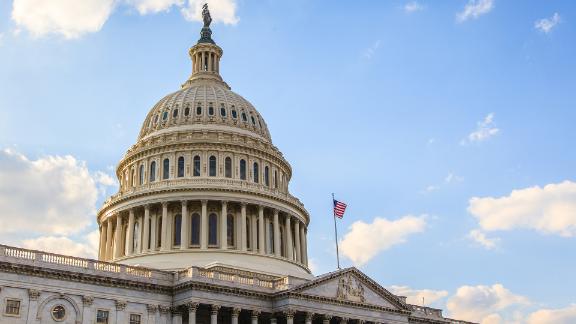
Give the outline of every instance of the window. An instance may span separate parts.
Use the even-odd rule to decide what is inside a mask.
[[[162,237],[163,230],[162,229],[162,217],[157,217],[157,246],[155,247],[161,247]]]
[[[269,186],[269,168],[267,165],[264,170],[264,182],[266,186]]]
[[[173,112],[172,116],[173,118],[177,118],[178,117],[178,113],[179,113],[178,109],[174,109]]]
[[[225,118],[226,116],[226,110],[223,104],[220,109],[220,112],[221,116]]]
[[[164,159],[163,164],[163,178],[164,180],[169,179],[169,159]]]
[[[200,156],[195,156],[193,160],[193,168],[194,168],[193,172],[193,176],[200,176],[200,169],[201,165],[200,160]]]
[[[278,189],[278,183],[277,172],[275,169],[274,174],[274,188],[277,189]]]
[[[245,122],[247,122],[247,117],[245,113],[243,111],[242,114],[242,120]]]
[[[109,322],[109,312],[105,310],[98,310],[97,312],[96,319],[96,323],[101,324],[108,324]]]
[[[131,187],[134,187],[135,185],[135,171],[133,168],[130,172],[130,183]]]
[[[58,305],[54,307],[51,312],[52,317],[55,321],[60,322],[64,320],[66,316],[66,312],[65,308],[61,305]]]
[[[155,181],[156,173],[156,162],[154,161],[152,161],[150,167],[150,174],[149,176],[150,182],[154,182]]]
[[[202,115],[202,108],[201,106],[197,106],[196,111],[196,115]]]
[[[234,108],[231,113],[234,120],[235,119],[237,118],[237,112]]]
[[[130,314],[129,323],[130,324],[141,324],[141,315],[137,314]]]
[[[200,245],[200,215],[196,213],[195,212],[192,216],[191,223],[191,244],[194,245]]]
[[[252,115],[251,117],[251,120],[253,125],[256,125],[255,119]]]
[[[218,225],[218,217],[215,213],[211,213],[209,216],[209,237],[208,244],[212,246],[216,246],[218,243],[217,237]]]
[[[167,120],[168,116],[168,112],[166,110],[164,113],[163,111],[162,118],[163,121]]]
[[[246,180],[246,160],[242,159],[241,161],[240,159],[240,179],[245,180]]]
[[[257,162],[256,161],[253,165],[253,179],[255,183],[259,183],[259,167]]]
[[[190,108],[188,107],[186,108],[185,109],[184,114],[185,116],[189,116],[190,112]]]
[[[210,104],[208,110],[208,114],[211,116],[215,115],[214,114],[214,109],[212,105],[213,104]]]
[[[216,170],[217,164],[216,157],[214,156],[210,156],[209,161],[209,176],[216,176]]]
[[[174,217],[174,222],[173,245],[177,246],[181,245],[181,237],[182,219],[182,215],[178,214]]]
[[[226,157],[225,162],[225,177],[230,178],[232,178],[232,161],[230,157]]]
[[[184,177],[184,157],[179,157],[178,160],[178,169],[177,176],[180,177]]]
[[[142,185],[144,184],[144,178],[145,180],[144,175],[145,177],[144,172],[144,165],[142,165],[144,164],[140,165],[139,172],[139,184]]]
[[[18,300],[11,299],[7,299],[6,302],[5,314],[8,315],[16,316],[20,315],[20,301]]]
[[[235,222],[234,221],[234,217],[232,214],[228,214],[227,219],[227,244],[229,247],[233,247],[234,245],[234,226]]]

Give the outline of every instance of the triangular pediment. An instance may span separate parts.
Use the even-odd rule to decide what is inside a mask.
[[[355,268],[348,268],[320,276],[309,282],[294,288],[292,292],[313,297],[319,297],[331,299],[337,301],[365,304],[383,307],[393,309],[406,309],[406,305],[397,297]]]

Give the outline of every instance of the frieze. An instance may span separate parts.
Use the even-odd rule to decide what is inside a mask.
[[[363,303],[365,302],[364,289],[363,285],[354,277],[349,273],[339,278],[337,291],[336,298],[340,300],[348,300],[355,301]]]

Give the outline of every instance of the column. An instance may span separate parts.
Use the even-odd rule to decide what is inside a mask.
[[[126,315],[124,311],[127,305],[128,304],[124,301],[115,300],[117,301],[115,302],[116,308],[116,323],[127,323]]]
[[[205,57],[205,52],[201,52],[201,71],[204,71]]]
[[[238,320],[241,309],[239,308],[233,308],[231,314],[231,324],[238,324]]]
[[[208,243],[208,226],[207,205],[207,200],[202,200],[201,203],[201,231],[200,235],[201,239],[201,249],[207,249]]]
[[[252,310],[251,315],[251,324],[258,324],[258,318],[260,314],[260,311],[256,310]]]
[[[169,324],[169,320],[170,308],[169,306],[164,306],[160,305],[159,307],[160,317],[160,323],[163,324]],[[117,324],[121,324],[125,322],[117,322]]]
[[[110,216],[109,216],[107,220],[107,225],[106,244],[106,250],[105,261],[112,259],[112,220]]]
[[[182,324],[182,315],[180,309],[176,308],[175,308],[173,309],[172,310],[172,324]]]
[[[347,324],[348,320],[348,318],[342,317],[339,322],[339,324]]]
[[[92,311],[92,306],[94,299],[93,297],[89,296],[82,296],[83,308],[82,314],[83,322],[84,323],[91,323],[91,322],[95,316],[95,315]],[[29,322],[32,323],[34,322]]]
[[[330,324],[330,321],[332,317],[331,315],[324,315],[323,322],[323,324]]]
[[[274,238],[274,253],[276,257],[280,257],[281,255],[280,246],[281,248],[280,239],[279,218],[279,214],[278,210],[274,210],[273,222]]]
[[[150,209],[148,204],[146,204],[144,208],[144,216],[142,233],[142,238],[141,249],[143,252],[148,250],[148,246],[150,241],[150,235],[149,231],[150,225]]]
[[[300,234],[300,225],[299,227],[300,221],[296,218],[295,217],[294,227],[295,227],[294,231],[295,235],[294,242],[295,240],[295,250],[296,254],[295,258],[297,262],[301,262],[301,253]]]
[[[106,248],[106,225],[104,221],[102,221],[102,223],[100,227],[99,249],[98,259],[100,260],[104,260],[105,256]]]
[[[38,305],[38,300],[41,293],[39,290],[29,289],[28,288],[29,302],[27,317],[26,323],[34,323],[36,317]]]
[[[168,217],[168,202],[162,202],[162,217],[161,221],[162,226],[161,241],[161,250],[164,251],[169,249],[168,246],[169,241],[168,240],[168,232],[169,234],[168,227],[169,227],[168,222],[169,224]]]
[[[296,313],[292,310],[288,310],[284,312],[286,317],[286,320],[287,324],[294,324],[294,313]]]
[[[265,244],[265,233],[264,228],[265,230],[264,215],[264,208],[263,206],[259,206],[259,222],[258,226],[259,236],[258,238],[259,242],[259,253],[263,255],[267,254],[266,253]]]
[[[226,248],[227,250],[227,201],[222,201],[222,207],[220,221],[220,248],[225,250]]]
[[[277,324],[277,318],[273,317],[271,317],[270,320],[270,324]]]
[[[181,214],[182,219],[181,226],[181,240],[180,249],[183,250],[187,249],[190,243],[190,239],[189,236],[190,232],[189,217],[187,207],[188,202],[186,200],[182,200],[181,202],[182,206]]]
[[[156,324],[156,313],[158,309],[159,308],[155,305],[148,304],[147,306],[148,318],[147,324]]]
[[[305,315],[305,324],[312,324],[313,316],[314,314],[310,312],[307,312]]]
[[[116,217],[115,241],[114,256],[115,258],[119,258],[121,256],[122,244],[122,239],[121,241],[122,235],[122,218],[120,214],[117,214]]]
[[[302,225],[300,228],[300,232],[301,250],[301,262],[305,265],[307,266],[308,265],[307,254],[307,246],[306,239],[305,226],[303,222]]]
[[[241,220],[240,224],[241,230],[241,247],[242,251],[247,251],[247,241],[246,220],[246,204],[242,202],[241,207]]]
[[[292,235],[290,215],[286,214],[285,221],[285,229],[286,245],[285,243],[286,251],[286,256],[289,260],[293,260],[293,252]]]
[[[257,247],[258,241],[258,235],[257,230],[258,232],[257,225],[257,219],[254,214],[253,216],[252,214],[251,221],[251,249],[253,252],[257,252],[258,251]]]
[[[130,209],[129,212],[128,228],[127,235],[127,239],[128,255],[132,255],[134,252],[134,220],[135,222],[134,215],[134,209]]]
[[[219,305],[212,305],[211,309],[210,324],[218,324],[218,312],[221,306]]]
[[[189,317],[188,324],[196,324],[196,312],[199,305],[200,304],[193,302],[191,302],[187,304],[189,314],[188,319]]]
[[[158,245],[158,241],[157,224],[158,223],[157,218],[157,212],[156,212],[152,215],[151,219],[151,223],[150,238],[151,241],[150,244],[150,250],[155,251]]]
[[[213,70],[213,54],[209,52],[208,55],[208,71],[212,72]]]

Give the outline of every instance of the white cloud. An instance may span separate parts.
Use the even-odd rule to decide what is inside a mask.
[[[465,6],[462,12],[458,13],[456,17],[457,21],[463,22],[471,18],[476,18],[489,12],[493,9],[494,5],[494,0],[469,0]]]
[[[407,297],[407,303],[415,305],[422,305],[423,301],[425,306],[428,306],[435,303],[448,296],[448,291],[442,290],[436,290],[424,289],[420,290],[411,288],[407,286],[391,286],[387,288],[394,294]]]
[[[4,45],[3,44],[4,34],[2,33],[0,33],[0,46]]]
[[[411,1],[411,2],[406,3],[404,7],[404,11],[408,13],[412,13],[418,11],[420,11],[424,9],[424,6],[419,3],[420,2],[415,1]]]
[[[487,237],[485,233],[479,230],[475,229],[475,230],[470,231],[468,237],[472,240],[481,245],[485,248],[489,250],[491,250],[497,248],[500,241],[500,239],[498,238],[491,238]]]
[[[153,13],[157,13],[169,10],[173,6],[181,6],[184,4],[184,0],[127,0],[127,3],[133,6],[137,9],[139,13],[143,15]]]
[[[89,258],[96,258],[98,250],[99,233],[97,229],[82,238],[82,243],[76,242],[67,237],[61,236],[44,236],[33,239],[27,239],[22,241],[22,246],[25,248],[44,251],[53,253]]]
[[[556,184],[549,184],[543,187],[536,186],[512,191],[510,195],[498,198],[488,197],[480,198],[474,197],[469,200],[468,210],[478,221],[481,229],[485,231],[511,230],[520,228],[531,229],[548,234],[554,234],[566,237],[576,236],[576,183],[568,181]]]
[[[381,45],[381,41],[380,40],[376,40],[371,46],[364,51],[363,56],[366,59],[370,59],[374,56]]]
[[[450,173],[445,177],[444,182],[447,184],[454,183],[458,183],[464,181],[464,178],[453,173]]]
[[[451,317],[461,320],[465,320],[477,322],[481,319],[481,324],[487,324],[500,323],[502,319],[498,313],[510,308],[530,304],[529,300],[525,297],[514,294],[500,284],[495,284],[491,286],[477,285],[479,286],[463,286],[458,288],[456,294],[450,297],[447,303],[447,309],[449,310]]]
[[[541,19],[535,22],[535,23],[534,27],[542,32],[547,33],[551,32],[561,21],[561,17],[558,13],[554,13],[552,17],[548,18]]]
[[[576,304],[567,307],[562,309],[542,309],[532,313],[528,318],[527,323],[530,324],[547,324],[551,323],[558,324],[571,324],[576,323]]]
[[[408,236],[412,234],[424,231],[426,224],[426,216],[424,215],[418,217],[409,215],[396,220],[389,220],[382,218],[375,218],[373,222],[369,224],[362,221],[357,221],[352,224],[349,231],[340,242],[340,249],[344,255],[350,259],[356,265],[360,266],[366,263],[380,252],[388,249],[395,245],[400,244],[405,242]]]
[[[477,123],[477,127],[475,131],[471,132],[467,137],[461,141],[460,145],[465,145],[469,143],[480,142],[488,139],[498,134],[501,131],[494,125],[494,113],[490,113],[481,121]]]
[[[50,34],[58,34],[63,36],[68,39],[78,38],[85,34],[99,31],[107,20],[113,10],[115,4],[115,0],[14,0],[12,11],[12,18],[18,27],[24,28],[36,37],[40,37]]]
[[[202,21],[202,6],[206,3],[208,3],[209,8],[213,22],[221,22],[225,24],[229,24],[234,25],[238,23],[239,19],[237,15],[237,7],[236,0],[188,0],[188,2],[181,11],[185,18],[190,21]]]

